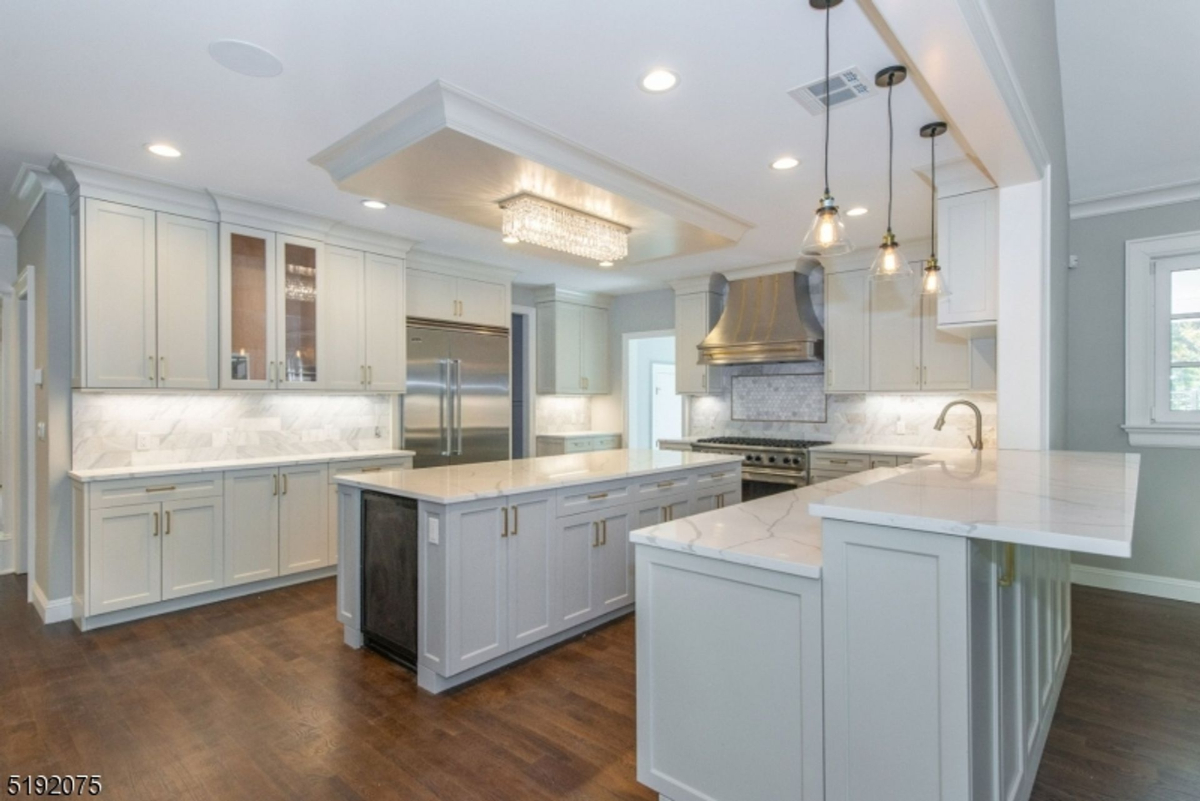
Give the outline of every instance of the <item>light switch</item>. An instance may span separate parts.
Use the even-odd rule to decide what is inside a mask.
[[[136,436],[136,449],[140,451],[150,450],[153,446],[152,435],[147,432],[138,432]]]
[[[46,436],[47,432],[46,423],[43,421],[39,421],[36,426],[36,436],[39,441],[46,441]]]
[[[35,386],[40,387],[44,386],[44,374],[42,368],[35,368],[33,372],[33,381]]]
[[[429,543],[435,545],[439,544],[440,538],[440,519],[436,517],[428,517],[428,539]]]

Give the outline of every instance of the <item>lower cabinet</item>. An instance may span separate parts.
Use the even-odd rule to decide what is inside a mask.
[[[328,532],[328,467],[324,464],[227,472],[225,476],[226,524],[230,542],[225,561],[226,585],[235,585],[318,568],[329,564]]]
[[[279,572],[284,575],[316,569],[330,564],[328,541],[328,469],[325,464],[288,467],[280,470],[281,492],[279,499]]]
[[[533,496],[522,496],[510,505],[511,527],[507,542],[507,566],[509,593],[507,600],[508,614],[508,639],[510,648],[518,648],[549,635],[555,623],[553,615],[552,549],[551,545],[555,537],[555,499],[552,493]]]
[[[716,487],[702,490],[697,496],[692,509],[692,514],[698,514],[736,504],[740,501],[740,489],[729,487]]]
[[[222,497],[194,500],[180,500],[163,503],[162,567],[162,594],[164,601],[221,588],[224,584],[223,554],[225,545]]]

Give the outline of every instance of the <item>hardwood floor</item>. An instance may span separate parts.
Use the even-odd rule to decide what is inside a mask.
[[[25,598],[25,580],[0,576],[0,774],[100,773],[110,799],[403,799],[422,801],[656,800],[656,796],[635,782],[633,619],[627,619],[441,698],[417,692],[413,676],[370,652],[345,649],[333,618],[334,584],[328,580],[81,635],[68,623],[43,628]],[[1200,798],[1200,607],[1079,588],[1075,597],[1075,653],[1033,797],[1037,801],[1178,801]]]

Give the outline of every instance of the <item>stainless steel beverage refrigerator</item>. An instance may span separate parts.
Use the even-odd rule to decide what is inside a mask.
[[[510,457],[510,400],[509,385],[510,363],[509,330],[497,327],[468,325],[408,318],[408,362],[407,391],[403,403],[404,448],[415,451],[414,468],[421,468],[502,460]]]

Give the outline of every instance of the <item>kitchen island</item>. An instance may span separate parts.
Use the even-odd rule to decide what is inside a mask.
[[[634,533],[638,595],[638,779],[671,801],[754,801],[784,798],[829,801],[920,801],[944,799],[1021,801],[1029,796],[1071,652],[1069,552],[1129,556],[1140,458],[1133,454],[944,451],[902,467],[876,469]]]
[[[337,477],[339,527],[338,614],[348,646],[372,646],[416,669],[419,686],[435,694],[469,681],[632,611],[635,595],[631,530],[740,502],[741,468],[738,456],[641,450],[612,450],[537,458]]]

